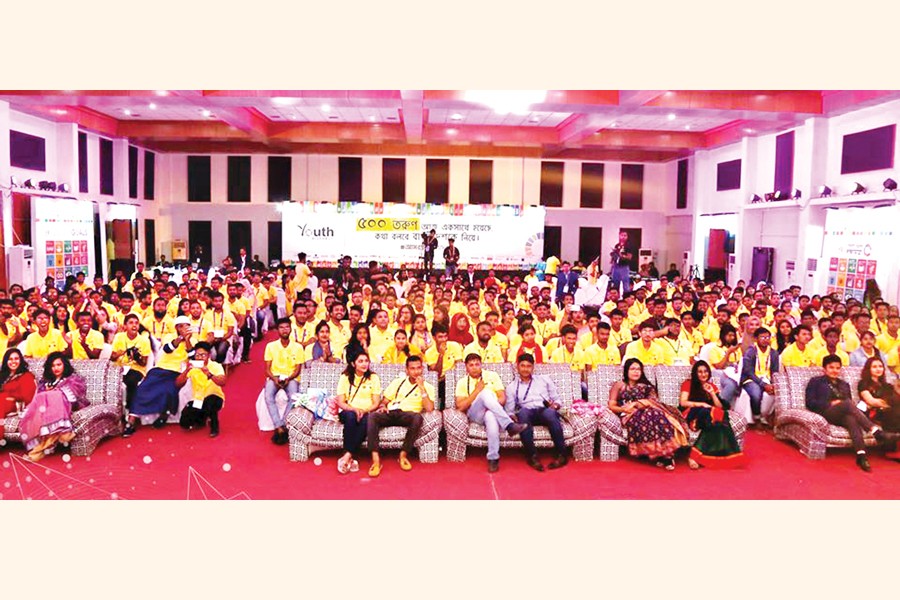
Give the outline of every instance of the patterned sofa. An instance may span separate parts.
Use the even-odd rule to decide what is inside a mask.
[[[295,461],[307,461],[312,453],[321,449],[341,449],[343,425],[338,422],[323,420],[315,420],[311,411],[301,407],[291,409],[286,421],[289,437],[290,460]],[[429,413],[423,413],[424,424],[415,444],[421,463],[436,463],[438,459],[438,439],[442,424],[442,415],[437,409]],[[337,385],[345,364],[313,363],[310,367],[303,370],[301,376],[300,391],[310,388],[321,388],[333,393]],[[407,428],[396,426],[380,429],[380,446],[389,449],[401,449]],[[378,374],[384,388],[396,378],[406,373],[404,365],[372,365],[372,371]],[[436,373],[427,370],[424,375],[426,381],[432,385],[437,393],[438,383]]]
[[[826,448],[844,448],[852,446],[849,433],[845,428],[830,424],[822,416],[807,409],[805,405],[805,388],[810,379],[823,373],[820,367],[789,367],[775,376],[774,383],[776,388],[775,435],[777,439],[790,441],[798,445],[801,452],[811,459],[825,459]],[[857,387],[860,379],[861,367],[842,367],[840,376],[850,384],[852,395],[854,402],[859,402]],[[876,439],[867,433],[865,439],[867,445],[876,445]],[[886,374],[888,382],[893,383],[896,378],[889,370]]]
[[[447,459],[454,462],[465,462],[467,446],[482,448],[488,447],[485,426],[470,422],[467,415],[455,409],[455,390],[457,382],[465,375],[465,364],[457,364],[454,369],[446,373],[446,407],[444,411],[444,427],[447,434]],[[561,419],[567,445],[573,446],[573,457],[579,461],[593,461],[593,447],[596,425],[593,415],[574,415],[569,411],[571,422]],[[564,408],[572,409],[573,400],[581,398],[581,381],[579,373],[573,373],[567,364],[536,364],[534,373],[551,377],[558,389]],[[484,369],[497,372],[506,386],[516,377],[514,365],[509,363],[483,364]],[[549,430],[544,426],[538,426],[534,428],[534,445],[541,448],[553,448]],[[517,438],[511,438],[505,431],[501,431],[500,438],[501,447],[522,447],[521,441]]]
[[[627,445],[627,435],[619,417],[611,411],[607,406],[611,389],[614,383],[622,379],[622,367],[615,365],[605,365],[592,370],[588,375],[589,397],[591,401],[601,403],[598,425],[600,441],[600,460],[606,462],[616,462],[620,455],[620,448]],[[652,366],[644,368],[647,378],[656,386],[661,402],[673,406],[678,406],[681,384],[690,377],[691,366]],[[730,423],[738,443],[742,448],[747,426],[746,421],[734,411],[729,411]],[[697,439],[700,433],[690,431],[689,436],[692,443]]]
[[[123,428],[123,411],[124,391],[122,367],[112,364],[108,360],[72,360],[75,371],[86,379],[87,387],[87,398],[91,405],[73,413],[72,420],[76,436],[70,444],[71,453],[77,456],[90,456],[103,438],[121,435]],[[21,441],[18,430],[19,418],[14,414],[3,420],[5,441],[18,443]],[[33,359],[28,361],[29,369],[39,381],[43,370],[44,359]]]

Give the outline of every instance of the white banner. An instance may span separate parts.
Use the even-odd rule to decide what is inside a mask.
[[[94,207],[93,202],[43,197],[34,197],[32,206],[34,259],[36,274],[35,284],[42,285],[47,275],[53,276],[57,286],[61,286],[67,276],[83,272],[90,283],[94,269]]]
[[[460,252],[460,264],[475,263],[488,269],[489,265],[519,267],[537,263],[543,258],[544,207],[486,206],[477,205],[449,206],[387,204],[381,209],[372,204],[339,205],[323,203],[284,203],[282,210],[283,238],[283,258],[294,259],[298,252],[306,252],[310,261],[333,261],[348,254],[356,261],[376,260],[380,262],[399,263],[421,262],[423,255],[422,233],[435,229],[438,241],[435,259],[436,266],[443,265],[443,251],[449,238],[453,238]]]
[[[827,293],[836,293],[842,298],[850,296],[862,301],[865,290],[865,282],[870,279],[876,280],[885,298],[893,297],[891,274],[895,268],[897,211],[894,207],[876,208],[845,208],[827,211],[823,247],[823,258],[826,281],[825,289]]]

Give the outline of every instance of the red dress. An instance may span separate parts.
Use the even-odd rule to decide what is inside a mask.
[[[16,402],[22,402],[26,405],[32,401],[36,392],[36,382],[34,377],[30,372],[26,372],[8,381],[0,387],[0,419],[16,411]]]

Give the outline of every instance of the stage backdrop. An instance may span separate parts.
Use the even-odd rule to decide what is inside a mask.
[[[58,287],[62,285],[67,275],[75,275],[82,270],[90,283],[93,274],[94,256],[94,207],[93,202],[43,197],[34,197],[32,206],[34,259],[36,273],[35,284],[42,285],[47,275],[53,276]]]
[[[887,299],[892,288],[890,277],[897,263],[895,259],[897,236],[894,231],[898,221],[896,208],[892,207],[877,208],[850,208],[827,211],[822,259],[827,270],[826,289],[828,293],[836,292],[842,297],[852,296],[862,301],[867,279],[875,279]]]
[[[461,255],[460,264],[475,263],[477,268],[509,267],[522,268],[539,262],[543,256],[544,207],[477,205],[386,204],[293,202],[282,205],[283,243],[283,258],[295,259],[298,252],[306,252],[311,263],[330,262],[349,254],[357,264],[371,260],[393,264],[422,262],[422,233],[435,228],[439,245],[434,257],[436,266],[443,266],[442,252],[451,236]]]

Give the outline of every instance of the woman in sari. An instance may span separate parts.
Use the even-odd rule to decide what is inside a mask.
[[[609,409],[620,417],[626,430],[629,454],[633,456],[645,456],[654,461],[656,465],[671,471],[675,469],[674,455],[677,450],[689,444],[686,423],[678,411],[660,402],[656,390],[646,378],[641,361],[635,358],[625,360],[623,380],[615,383],[610,391]]]
[[[885,376],[885,363],[877,356],[873,356],[867,360],[863,367],[858,387],[860,399],[867,405],[866,415],[875,423],[881,426],[885,432],[900,433],[900,398],[894,386],[888,383]],[[900,454],[897,450],[897,443],[892,443],[886,447],[886,457],[895,460],[900,460]]]
[[[36,382],[21,352],[16,348],[10,348],[5,353],[0,371],[0,419],[11,413],[21,413],[27,405],[31,403],[36,391]]]
[[[474,338],[470,330],[470,322],[468,316],[463,313],[457,313],[452,318],[449,333],[449,341],[453,341],[458,343],[464,347],[473,341]]]
[[[71,418],[72,413],[88,405],[85,380],[75,372],[69,361],[62,352],[54,352],[46,357],[43,374],[33,401],[27,407],[19,425],[20,435],[27,451],[25,458],[34,462],[41,460],[45,455],[51,453],[58,443],[68,444],[75,436]]]
[[[679,404],[690,429],[701,432],[693,446],[688,461],[691,469],[699,469],[701,466],[711,468],[743,466],[744,457],[730,424],[728,413],[729,404],[720,397],[718,388],[712,380],[712,372],[707,362],[700,360],[695,363],[692,369],[691,378],[683,383],[681,387]]]

